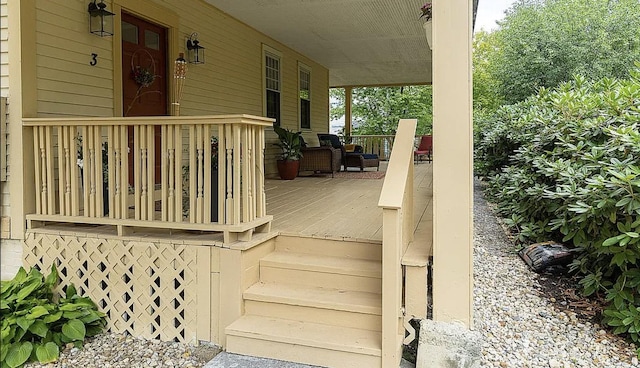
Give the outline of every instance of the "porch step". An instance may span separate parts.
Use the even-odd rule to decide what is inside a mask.
[[[381,294],[328,288],[302,286],[298,285],[269,283],[260,282],[254,285],[244,293],[245,305],[245,310],[247,314],[278,318],[290,319],[325,324],[329,324],[377,331],[381,331]]]
[[[382,266],[380,261],[360,259],[348,259],[337,257],[289,252],[275,251],[260,260],[260,278],[261,282],[301,285],[313,287],[333,288],[339,284],[341,290],[349,290],[381,294],[381,286]]]
[[[382,246],[380,242],[351,240],[344,240],[322,239],[311,237],[304,237],[283,235],[279,235],[276,240],[276,250],[286,252],[292,252],[319,255],[328,255],[345,259],[360,259],[382,261]]]
[[[245,315],[231,324],[226,328],[227,342],[227,351],[238,354],[251,355],[315,365],[339,368],[364,367],[381,367],[381,333],[374,331],[285,319],[251,315]]]

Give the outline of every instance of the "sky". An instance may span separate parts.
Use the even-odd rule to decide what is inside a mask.
[[[485,29],[487,31],[497,28],[496,21],[504,18],[504,11],[512,5],[516,0],[480,0],[479,2],[476,20],[475,30]]]

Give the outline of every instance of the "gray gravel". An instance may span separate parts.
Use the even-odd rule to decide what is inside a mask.
[[[636,347],[605,331],[602,326],[583,320],[573,312],[562,312],[555,308],[550,298],[538,290],[538,275],[530,271],[517,255],[505,232],[482,196],[481,187],[476,183],[474,204],[475,236],[474,272],[475,282],[475,329],[484,335],[482,367],[545,367],[556,368],[579,367],[640,367],[635,352]],[[178,367],[201,367],[218,353],[218,348],[205,345],[195,346],[177,343],[168,343],[114,334],[103,334],[87,342],[84,349],[66,348],[57,363],[48,365],[30,364],[24,367],[70,368],[75,367],[93,368]]]
[[[581,319],[574,312],[562,312],[555,308],[549,297],[538,291],[538,275],[530,271],[516,253],[513,244],[506,236],[504,230],[483,198],[480,186],[476,181],[474,204],[474,238],[475,328],[484,335],[482,366],[487,367],[623,367],[640,367],[635,352],[636,347],[605,331],[603,327]]]
[[[83,349],[71,348],[65,349],[56,363],[43,365],[35,363],[25,365],[26,368],[44,367],[51,368],[72,368],[76,367],[91,368],[126,368],[169,367],[192,368],[201,367],[218,353],[219,349],[214,346],[202,344],[198,346],[172,342],[163,342],[156,340],[150,340],[117,334],[110,334],[106,333],[97,336],[87,341]]]

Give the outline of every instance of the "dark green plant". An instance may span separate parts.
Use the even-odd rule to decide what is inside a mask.
[[[274,130],[278,136],[279,140],[279,143],[275,143],[276,146],[280,147],[281,151],[280,160],[291,161],[299,160],[302,156],[301,148],[302,148],[301,132],[294,132],[279,126],[274,126]]]
[[[22,267],[11,281],[2,282],[0,292],[0,314],[2,321],[0,325],[0,335],[2,343],[0,347],[0,366],[13,368],[22,367],[27,361],[38,361],[43,364],[58,360],[60,348],[70,343],[82,348],[85,338],[99,334],[106,324],[105,314],[99,311],[90,298],[78,296],[73,285],[68,285],[64,298],[60,298],[54,291],[58,281],[58,273],[54,264],[51,269],[51,273],[45,278],[37,269],[33,268],[27,273]]]
[[[553,90],[544,90],[520,103],[502,108],[484,121],[475,122],[481,129],[476,135],[476,173],[486,178],[488,194],[522,243],[528,243],[552,239],[570,244],[582,251],[570,268],[582,276],[580,283],[585,295],[598,295],[608,302],[602,321],[615,329],[615,333],[627,334],[635,343],[640,340],[640,64],[636,64],[638,69],[631,71],[629,80],[603,79],[591,82],[579,76]]]

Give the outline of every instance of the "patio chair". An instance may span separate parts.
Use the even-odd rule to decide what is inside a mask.
[[[347,171],[348,167],[359,167],[360,171],[364,171],[364,168],[369,167],[376,167],[377,171],[379,168],[379,158],[377,154],[367,154],[362,152],[362,147],[357,145],[343,145],[338,136],[334,134],[322,133],[318,133],[317,135],[321,145],[324,144],[330,145],[334,148],[339,148],[342,153],[342,158],[341,162],[344,167],[344,171]],[[346,146],[350,147],[348,150]]]
[[[432,162],[432,135],[423,135],[421,138],[420,143],[418,147],[414,152],[414,159],[416,163],[419,163],[421,157],[427,156],[428,162]]]

